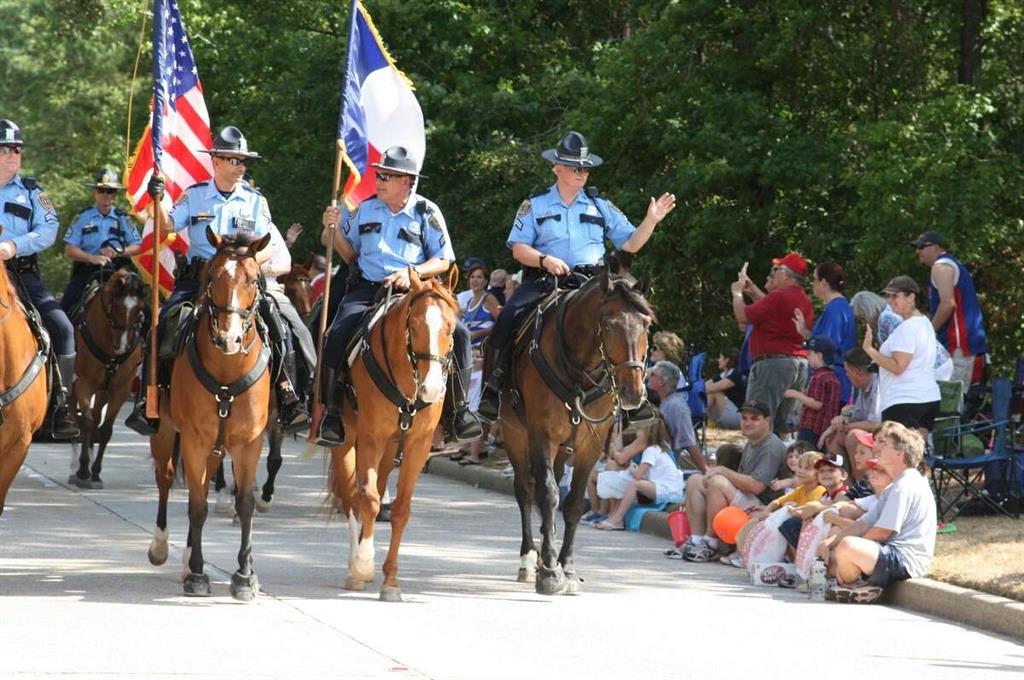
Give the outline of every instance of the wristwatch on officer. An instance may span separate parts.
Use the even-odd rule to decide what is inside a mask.
[[[546,254],[541,254],[539,258],[538,265],[538,267],[544,271],[546,271],[545,267],[544,266],[544,261],[547,256]]]

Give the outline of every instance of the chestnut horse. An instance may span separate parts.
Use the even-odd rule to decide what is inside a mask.
[[[6,496],[12,482],[25,458],[34,433],[41,427],[47,410],[46,352],[39,347],[6,266],[0,261],[0,515],[2,515]]]
[[[141,357],[147,306],[141,277],[131,269],[123,268],[109,273],[104,284],[86,304],[76,330],[77,354],[72,392],[77,408],[76,416],[81,436],[77,472],[70,473],[69,482],[83,488],[102,489],[102,481],[100,477],[104,452],[110,440],[116,415],[130,393]],[[90,469],[93,448],[97,443],[98,449]]]
[[[207,239],[217,249],[201,280],[194,337],[186,345],[186,350],[173,360],[170,394],[161,397],[161,424],[150,440],[161,498],[157,529],[149,550],[150,562],[160,565],[167,557],[166,499],[173,476],[172,454],[177,443],[189,491],[189,533],[183,568],[184,594],[190,596],[210,596],[209,578],[204,572],[202,533],[208,510],[207,496],[210,479],[226,454],[230,456],[236,480],[235,505],[241,524],[241,546],[238,555],[238,570],[232,575],[230,591],[235,600],[251,601],[258,592],[258,580],[252,570],[251,533],[255,503],[254,492],[256,473],[269,416],[270,378],[270,348],[262,342],[257,326],[257,314],[259,267],[255,255],[269,244],[270,235],[253,242],[242,242],[220,237],[208,228]]]
[[[282,284],[286,295],[291,301],[299,315],[304,322],[308,321],[312,306],[312,293],[310,285],[312,277],[313,265],[313,256],[309,256],[304,264],[293,264],[289,273],[278,277],[278,282]]]
[[[392,529],[380,597],[383,601],[402,601],[397,576],[400,541],[410,516],[413,491],[428,455],[433,434],[441,416],[459,306],[447,286],[434,279],[421,280],[410,266],[410,290],[374,324],[350,368],[351,380],[357,399],[358,417],[352,406],[353,399],[346,399],[343,415],[347,440],[332,450],[329,477],[330,490],[349,524],[350,541],[348,590],[361,590],[374,576],[374,527],[382,496],[397,456],[401,460],[397,490],[389,512]]]
[[[634,287],[632,279],[614,277],[606,271],[588,280],[577,291],[544,301],[535,323],[529,349],[515,358],[513,388],[502,393],[501,410],[505,446],[515,473],[515,495],[520,509],[522,528],[519,581],[535,581],[538,594],[577,593],[580,583],[573,561],[574,538],[583,509],[585,486],[589,476],[606,443],[616,409],[636,409],[645,401],[645,359],[647,354],[648,328],[656,316],[643,296],[645,286]],[[564,530],[561,550],[556,555],[554,514],[559,500],[558,482],[569,454],[573,456],[572,487],[563,504]],[[534,545],[531,514],[534,499],[541,514],[542,547],[539,560]]]

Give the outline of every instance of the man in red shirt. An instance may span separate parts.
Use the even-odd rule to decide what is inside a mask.
[[[798,253],[792,252],[772,260],[773,267],[766,281],[764,292],[746,275],[746,264],[731,285],[733,313],[738,323],[753,325],[749,342],[752,364],[748,380],[746,400],[756,400],[768,405],[774,421],[774,431],[781,436],[791,431],[791,419],[797,402],[783,396],[787,389],[802,391],[807,381],[808,369],[803,339],[794,322],[796,309],[801,311],[808,326],[813,323],[813,306],[803,287],[808,268],[807,263]],[[749,305],[745,300],[745,294],[753,301]]]

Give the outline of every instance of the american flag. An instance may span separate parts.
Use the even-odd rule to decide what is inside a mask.
[[[208,115],[196,66],[176,0],[154,0],[153,63],[154,89],[150,120],[127,167],[125,182],[129,199],[135,213],[141,215],[147,208],[151,200],[145,189],[155,169],[160,169],[166,180],[165,200],[169,207],[189,186],[212,178],[212,163],[209,156],[198,151],[210,148],[212,141]],[[167,236],[163,244],[171,247],[161,249],[160,288],[167,294],[173,286],[174,251],[183,252],[189,247],[183,234]],[[151,270],[153,228],[149,219],[144,230],[141,254],[137,259],[140,269],[148,274]]]

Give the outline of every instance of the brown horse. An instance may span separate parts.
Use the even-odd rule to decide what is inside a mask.
[[[33,435],[42,425],[47,410],[47,378],[45,370],[46,355],[39,347],[6,266],[0,261],[0,515],[2,515],[6,496],[12,482],[25,458]]]
[[[131,391],[132,383],[141,359],[147,309],[142,278],[131,269],[123,268],[110,273],[104,284],[86,304],[76,330],[77,354],[72,392],[77,408],[76,415],[81,437],[77,472],[70,473],[69,482],[83,488],[102,488],[101,472],[104,453],[110,439],[116,415]],[[93,448],[97,443],[98,449],[90,469]]]
[[[189,490],[189,531],[183,576],[185,596],[210,596],[209,577],[203,572],[202,531],[207,516],[209,480],[226,454],[230,456],[236,480],[235,505],[241,524],[241,546],[238,555],[238,570],[232,575],[230,591],[234,598],[250,602],[258,593],[258,581],[252,570],[251,533],[255,502],[254,491],[257,468],[268,423],[271,380],[269,371],[270,351],[261,338],[257,328],[257,314],[259,267],[255,255],[269,243],[269,235],[251,243],[223,239],[208,228],[206,237],[217,250],[201,279],[195,335],[173,363],[170,394],[161,398],[161,425],[150,441],[161,498],[159,521],[149,552],[151,563],[161,564],[167,557],[166,499],[173,476],[172,453],[178,444]]]
[[[284,286],[286,296],[290,299],[296,310],[304,322],[308,320],[312,307],[312,294],[310,285],[312,277],[313,265],[313,256],[309,256],[304,264],[293,264],[289,273],[278,278],[278,282]]]
[[[522,521],[519,581],[535,581],[537,592],[543,594],[576,593],[580,584],[573,561],[574,538],[582,512],[586,482],[603,449],[617,408],[635,409],[645,401],[645,363],[649,326],[656,316],[643,296],[644,286],[634,287],[631,279],[615,277],[606,272],[589,280],[574,293],[559,298],[538,316],[530,348],[515,359],[513,388],[503,393],[501,414],[505,444],[515,473],[515,493]],[[556,555],[554,514],[559,499],[558,482],[569,454],[574,456],[571,489],[563,504],[564,532],[561,549]],[[539,560],[534,546],[531,511],[534,499],[540,511],[543,541]]]
[[[370,331],[351,368],[351,380],[358,402],[358,419],[350,398],[346,400],[343,416],[347,439],[331,452],[329,487],[349,524],[350,540],[348,589],[361,590],[374,576],[374,522],[397,455],[401,460],[397,492],[391,507],[392,538],[383,570],[385,576],[379,598],[386,601],[402,601],[397,578],[400,542],[411,511],[411,497],[429,452],[431,438],[441,416],[458,307],[448,287],[433,279],[422,280],[409,268],[410,291],[390,308]]]

